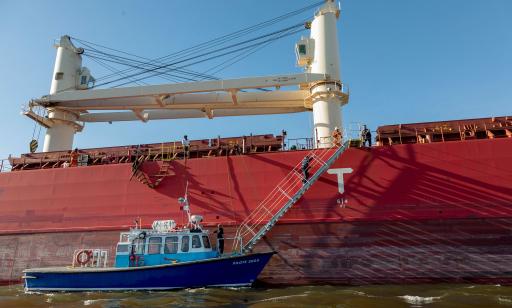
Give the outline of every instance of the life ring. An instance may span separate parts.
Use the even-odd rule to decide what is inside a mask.
[[[75,260],[80,265],[84,265],[88,263],[91,259],[93,254],[92,250],[82,250],[78,253],[77,254]]]
[[[146,233],[147,232],[143,231],[142,232],[138,234],[138,238],[142,240],[146,238]]]

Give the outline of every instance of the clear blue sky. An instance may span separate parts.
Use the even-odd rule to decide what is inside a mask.
[[[338,24],[343,81],[351,87],[351,101],[343,110],[344,123],[363,122],[375,129],[377,125],[504,115],[512,115],[512,0],[431,0],[427,1],[401,0],[344,0],[342,4],[342,16]],[[168,54],[305,6],[316,1],[277,1],[273,0],[243,1],[46,1],[0,0],[0,103],[2,107],[0,158],[27,152],[33,129],[33,122],[20,115],[20,106],[32,99],[48,93],[55,55],[52,41],[64,33],[146,57],[156,57]],[[83,132],[76,135],[74,144],[79,148],[180,140],[184,132],[193,139],[220,136],[235,136],[252,133],[278,133],[283,129],[287,129],[291,137],[311,136],[311,113],[289,115],[189,120],[115,123],[111,124],[88,124]],[[298,35],[278,42],[220,73],[219,77],[230,78],[300,72],[295,64],[294,45]],[[94,70],[95,66],[85,60],[85,65],[93,68],[93,75],[105,74]],[[45,130],[39,138],[41,151]],[[198,66],[196,70],[209,68]]]

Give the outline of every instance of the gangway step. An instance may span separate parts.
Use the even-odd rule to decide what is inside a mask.
[[[298,172],[301,165],[304,160],[291,170],[275,188],[246,218],[239,227],[235,236],[234,251],[246,252],[251,250],[260,239],[268,233],[281,218],[312,186],[327,170],[345,150],[349,147],[350,141],[346,141],[342,146],[330,148],[318,153],[319,150],[314,150],[308,153],[310,163],[308,166],[312,172],[312,176],[305,180],[304,175]],[[287,197],[283,201],[283,196]],[[299,182],[296,184],[292,181]]]

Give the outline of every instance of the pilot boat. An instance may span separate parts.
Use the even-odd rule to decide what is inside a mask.
[[[115,264],[112,268],[108,266],[108,249],[77,249],[73,254],[73,261],[71,266],[26,269],[23,273],[25,291],[103,291],[126,290],[162,290],[204,287],[232,287],[251,286],[275,252],[249,253],[241,251],[224,254],[213,246],[210,239],[210,232],[201,226],[202,219],[201,215],[191,215],[188,201],[186,197],[178,199],[188,216],[188,223],[182,227],[177,227],[175,220],[162,220],[154,221],[151,228],[145,229],[140,227],[140,221],[136,220],[135,227],[126,232],[122,232],[116,247]]]

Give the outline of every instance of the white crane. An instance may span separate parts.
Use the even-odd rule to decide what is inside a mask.
[[[305,73],[299,74],[169,84],[106,89],[89,89],[89,84],[94,81],[88,69],[82,66],[82,54],[84,50],[73,45],[69,36],[62,36],[57,46],[57,53],[50,94],[30,101],[28,108],[24,114],[47,128],[43,150],[45,152],[72,149],[74,134],[83,130],[85,122],[146,121],[161,119],[167,119],[235,116],[292,113],[313,110],[315,147],[330,147],[329,138],[334,128],[341,128],[341,106],[348,103],[348,94],[341,83],[336,22],[339,17],[340,9],[333,0],[326,0],[325,4],[316,12],[313,20],[310,24],[310,38],[302,38],[296,46],[298,64],[305,67]],[[279,88],[299,85],[298,90],[286,90],[263,92],[241,92],[241,90],[261,88]],[[32,110],[37,106],[47,108],[48,117],[41,117]]]

